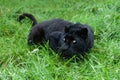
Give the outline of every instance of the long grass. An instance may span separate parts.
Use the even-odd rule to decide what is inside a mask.
[[[120,0],[1,0],[0,3],[0,80],[120,80]],[[34,15],[37,19],[39,22],[55,18],[60,18],[76,23],[74,22],[79,22],[83,24],[89,24],[92,28],[94,30],[95,36],[95,41],[94,46],[88,54],[87,56],[88,57],[83,60],[76,61],[74,58],[68,59],[65,60],[60,58],[59,55],[50,49],[48,44],[47,43],[45,47],[41,46],[37,46],[31,47],[27,45],[27,36],[31,27],[31,23],[29,20],[25,20],[21,23],[17,22],[17,16],[25,12],[30,13]]]

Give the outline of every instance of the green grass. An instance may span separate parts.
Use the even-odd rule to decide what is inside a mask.
[[[120,80],[120,0],[1,0],[0,3],[0,80]],[[54,51],[50,50],[48,45],[46,43],[46,47],[44,47],[40,46],[38,50],[39,51],[33,52],[34,48],[35,49],[39,47],[32,48],[34,47],[29,47],[27,44],[27,36],[31,27],[31,22],[28,20],[24,20],[21,24],[16,21],[17,18],[19,14],[23,13],[26,12],[33,14],[36,17],[39,22],[50,19],[57,18],[62,18],[66,20],[68,20],[72,22],[79,22],[83,24],[88,24],[93,28],[95,35],[95,42],[94,46],[89,53],[85,59],[77,62],[74,58],[69,59],[65,60],[61,59],[58,54],[57,55]]]

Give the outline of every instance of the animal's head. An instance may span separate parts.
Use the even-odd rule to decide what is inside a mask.
[[[78,23],[73,25],[67,26],[66,27],[64,31],[64,34],[62,36],[60,40],[59,47],[60,45],[59,49],[62,53],[62,56],[67,57],[71,57],[76,54],[77,56],[77,54],[81,54],[85,52],[87,48],[87,41],[86,43],[88,36],[88,28],[84,27],[84,25],[82,25]]]

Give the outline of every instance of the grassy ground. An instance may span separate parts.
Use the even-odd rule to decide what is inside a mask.
[[[0,0],[0,80],[120,80],[120,25],[120,0]],[[59,57],[56,53],[50,50],[48,45],[46,43],[46,47],[41,47],[40,45],[40,49],[36,51],[31,51],[35,48],[30,48],[27,44],[27,36],[31,27],[31,24],[29,20],[25,20],[21,24],[16,21],[17,18],[19,14],[23,13],[25,12],[32,13],[37,19],[39,22],[50,19],[55,18],[62,18],[66,20],[68,20],[72,22],[80,22],[84,24],[89,24],[93,28],[95,35],[95,42],[94,46],[87,56],[88,57],[84,59],[84,61],[81,60],[77,62],[72,58],[68,60],[64,60]]]

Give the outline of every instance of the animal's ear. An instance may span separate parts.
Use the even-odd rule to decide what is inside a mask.
[[[65,33],[68,33],[70,28],[70,25],[66,25],[68,26],[65,26],[65,31],[64,29]]]
[[[86,39],[88,36],[88,29],[86,28],[81,28],[81,30],[77,31],[77,34],[84,39]]]

